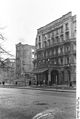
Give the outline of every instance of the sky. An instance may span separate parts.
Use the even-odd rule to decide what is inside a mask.
[[[72,15],[78,14],[77,13],[77,7],[78,3],[76,3],[76,0],[42,0],[0,0],[0,32],[5,38],[5,40],[4,41],[0,40],[0,45],[7,51],[15,56],[16,52],[16,47],[15,47],[17,43],[22,42],[24,44],[36,45],[35,44],[35,40],[37,32],[37,29],[57,19],[63,15],[71,11],[72,11]],[[9,57],[8,55],[7,57]]]

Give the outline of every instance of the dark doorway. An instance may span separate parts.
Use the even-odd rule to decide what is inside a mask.
[[[51,75],[51,84],[59,84],[59,80],[58,71],[56,70],[52,70]]]
[[[48,85],[48,71],[46,71],[45,74],[45,84]]]

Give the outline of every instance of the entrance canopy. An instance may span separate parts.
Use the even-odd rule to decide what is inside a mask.
[[[42,69],[37,69],[32,72],[32,73],[37,74],[42,73],[48,70],[49,69],[46,68]]]

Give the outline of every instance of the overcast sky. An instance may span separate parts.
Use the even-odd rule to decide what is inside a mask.
[[[0,0],[0,27],[4,27],[5,28],[0,30],[0,31],[4,36],[6,38],[5,41],[0,41],[0,43],[4,49],[8,51],[12,54],[15,55],[15,44],[21,42],[26,44],[35,45],[35,40],[37,32],[37,29],[57,19],[63,15],[71,11],[73,15],[77,14],[77,7],[78,3],[76,3],[76,0]]]

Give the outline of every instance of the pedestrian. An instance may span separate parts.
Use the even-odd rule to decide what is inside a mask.
[[[17,85],[17,80],[15,84]]]
[[[4,85],[5,83],[3,80],[2,84]]]
[[[38,85],[38,79],[37,81],[37,87]]]
[[[31,84],[31,79],[29,82],[29,87]]]
[[[70,82],[70,87],[72,87],[72,82]]]

